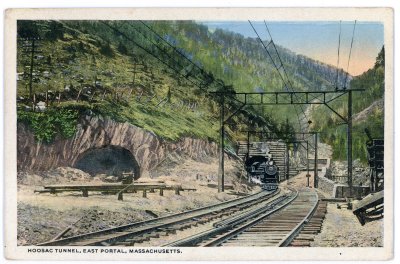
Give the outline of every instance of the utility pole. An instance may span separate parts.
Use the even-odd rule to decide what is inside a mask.
[[[132,86],[129,92],[128,98],[130,98],[130,97],[132,93],[135,88],[136,80],[136,74],[138,73],[137,70],[137,65],[138,63],[135,58],[133,61],[134,68],[133,66],[133,71],[129,71],[133,73]]]
[[[285,156],[286,162],[286,166],[285,171],[286,169],[286,174],[285,176],[286,180],[290,180],[289,179],[290,174],[289,176],[290,169],[289,158],[289,145],[286,141],[285,146],[286,144],[286,152]]]
[[[29,97],[33,105],[33,109],[35,108],[36,98],[36,97],[33,90],[34,75],[34,73],[37,79],[39,75],[39,71],[34,72],[35,62],[35,55],[38,55],[38,53],[43,52],[39,49],[40,47],[40,37],[31,35],[33,36],[28,36],[20,39],[22,43],[21,44],[21,48],[22,52],[27,54],[27,60],[26,64],[29,65],[28,82],[25,87],[29,87]],[[38,61],[36,66],[40,65]],[[25,68],[24,70],[24,76],[25,74]]]
[[[349,196],[352,197],[353,190],[352,175],[352,91],[348,91],[348,107],[347,128],[347,144],[348,146],[347,151],[348,171],[348,178],[349,192]]]
[[[33,80],[33,67],[34,63],[35,45],[35,38],[32,38],[31,47],[31,52],[30,65],[29,82],[29,96],[33,101],[33,90],[32,86]]]
[[[314,134],[315,149],[314,156],[314,188],[317,188],[318,186],[318,150],[318,134],[316,131]]]
[[[224,122],[225,118],[224,107],[224,96],[223,92],[220,96],[221,103],[220,112],[220,139],[219,158],[219,165],[218,184],[218,192],[224,192]]]
[[[309,180],[310,180],[309,165],[309,143],[307,139],[306,143],[307,149],[306,157],[307,161],[307,172],[306,176],[307,180],[307,187],[310,187]]]

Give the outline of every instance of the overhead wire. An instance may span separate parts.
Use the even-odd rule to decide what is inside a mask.
[[[338,90],[338,86],[339,70],[340,54],[341,38],[341,22],[340,20],[339,27],[339,34],[338,43],[337,60],[336,74],[335,85],[335,89]]]
[[[271,42],[274,48],[279,60],[289,84],[292,91],[294,92],[295,90],[293,86],[293,84],[290,79],[287,72],[282,60],[276,46],[274,40],[273,42],[272,34],[271,34],[267,24],[265,20],[264,19],[264,23],[266,27],[266,28],[271,40]],[[302,105],[300,105],[300,107],[305,118],[306,120],[307,118],[307,117],[304,110]],[[295,96],[297,99],[296,93]]]
[[[346,77],[344,82],[344,86],[343,89],[346,89],[347,87],[347,83],[349,66],[350,62],[352,49],[353,45],[354,38],[356,25],[357,20],[355,20],[354,23],[352,36],[350,48],[348,60],[346,73]]]
[[[211,92],[204,88],[206,88],[213,84],[222,87],[223,83],[220,82],[210,75],[203,69],[175,47],[161,36],[150,26],[143,21],[139,21],[147,30],[151,32],[156,36],[158,40],[167,44],[173,51],[193,65],[195,67],[200,70],[201,74],[205,76],[210,82],[206,83],[205,87],[202,85],[204,80],[200,80],[197,76],[191,76],[197,81],[201,84],[195,82],[180,72],[182,71],[175,67],[179,66],[183,68],[182,64],[173,58],[168,54],[166,49],[161,47],[147,36],[146,34],[136,27],[134,27],[130,24],[124,23],[143,36],[150,43],[163,53],[170,59],[176,63],[173,67],[168,63],[163,60],[153,52],[136,41],[114,26],[104,21],[100,21],[104,24],[140,48],[152,56],[172,70],[182,76],[191,83],[199,88],[208,94]],[[278,67],[270,54],[269,55],[284,84],[286,90],[291,83],[288,85],[278,68]],[[238,102],[234,95],[228,94],[227,98],[232,100]],[[300,128],[301,127],[301,123],[299,115],[296,109],[296,113],[299,121]],[[281,67],[284,67],[283,63],[281,63]]]
[[[162,40],[175,51],[184,58],[201,71],[202,73],[207,74],[207,77],[211,77],[199,66],[191,60],[184,54],[180,51],[174,46],[169,42],[167,41],[162,37],[159,34],[143,21],[141,20],[139,20],[145,27],[155,34],[158,38]]]
[[[283,83],[286,90],[288,90],[287,86],[288,86],[285,80],[282,75],[282,74],[279,70],[279,68],[272,57],[272,56],[268,50],[267,46],[273,42],[272,41],[266,46],[264,43],[261,38],[257,31],[249,19],[248,21],[256,35],[257,35],[258,39],[262,45],[267,54],[271,60],[271,61],[273,65],[277,71]],[[298,120],[300,128],[302,128],[300,117],[296,107],[294,106]],[[282,64],[281,66],[283,66]]]
[[[166,63],[166,62],[162,60],[151,51],[148,49],[144,47],[136,41],[131,38],[117,28],[111,25],[110,24],[100,20],[100,22],[104,24],[119,34],[123,36],[127,39],[146,52],[151,55],[169,68],[173,70],[177,73],[185,77],[184,75],[180,73],[180,71]],[[193,85],[197,86],[199,85],[190,80],[187,80],[193,84]]]
[[[181,56],[195,67],[200,70],[200,73],[207,78],[208,82],[204,88],[211,86],[213,84],[220,87],[221,88],[225,87],[224,83],[219,80],[214,78],[213,76],[209,74],[201,67],[190,59],[182,52],[166,40],[156,32],[153,28],[142,21],[140,21],[144,26],[154,34],[155,34],[160,41],[164,42],[177,53],[177,55]],[[225,95],[228,100],[230,99],[231,104],[238,103],[242,104],[243,103],[235,98],[234,94],[231,94],[227,93]],[[205,89],[201,89],[204,91],[209,94],[210,91],[209,91]],[[200,81],[201,82],[205,80],[200,80],[197,78],[195,79]],[[151,43],[155,46],[157,44]],[[201,88],[200,86],[197,87]],[[164,49],[163,52],[165,52]]]
[[[224,84],[210,75],[203,69],[198,65],[192,61],[175,47],[157,33],[149,26],[142,21],[140,21],[147,29],[157,36],[160,41],[164,42],[182,57],[184,58],[201,71],[202,75],[204,75],[208,80],[201,80],[193,76],[195,80],[199,81],[200,84],[193,81],[183,74],[176,68],[170,65],[155,54],[151,50],[146,48],[130,37],[117,28],[103,21],[100,21],[104,24],[119,34],[127,39],[140,48],[177,73],[182,76],[191,83],[199,88],[206,93],[206,95],[212,94],[206,88],[213,84],[217,86],[224,87]],[[128,24],[133,29],[140,34],[145,38],[153,45],[163,53],[176,62],[173,58],[169,55],[165,49],[161,48],[155,43],[149,39],[149,37],[138,29]],[[236,99],[233,94],[226,94],[227,99],[231,99],[231,103],[236,102],[241,102]],[[204,82],[207,86],[203,86]],[[177,62],[181,66],[181,64]]]

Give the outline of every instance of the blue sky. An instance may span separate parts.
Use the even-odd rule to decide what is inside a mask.
[[[305,55],[314,59],[336,66],[337,62],[338,39],[340,30],[340,25],[339,21],[325,22],[272,22],[266,21],[275,43],[291,50],[296,53]],[[355,30],[354,41],[349,68],[349,72],[353,75],[359,75],[373,66],[377,55],[384,43],[383,24],[373,22],[357,21]],[[247,37],[251,37],[255,38],[256,36],[248,21],[198,21],[201,23],[208,26],[211,31],[219,28],[235,32]],[[354,21],[341,21],[341,36],[340,59],[339,67],[347,69],[347,66]],[[263,21],[251,21],[258,33],[263,39],[267,39],[267,32]]]

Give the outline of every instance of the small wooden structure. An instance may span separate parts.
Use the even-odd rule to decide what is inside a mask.
[[[384,208],[384,192],[383,190],[381,191],[376,193],[372,193],[363,198],[362,200],[355,204],[353,208],[353,212],[357,217],[361,224],[362,225],[366,224],[366,220],[372,220],[377,218],[381,218],[383,216]]]
[[[369,140],[366,142],[367,154],[368,161],[370,172],[370,184],[371,192],[378,192],[384,189],[384,139],[380,138],[372,138],[370,132],[366,127],[365,132]]]

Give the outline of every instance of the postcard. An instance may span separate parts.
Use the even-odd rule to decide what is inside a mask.
[[[28,260],[387,260],[393,258],[393,10],[388,8],[66,8],[62,9],[10,9],[6,11],[5,42],[5,251],[7,259]]]

